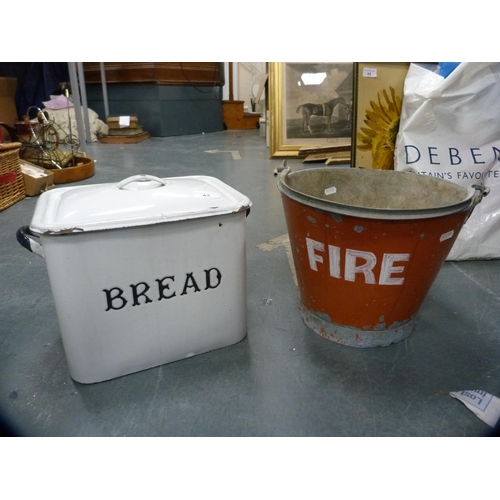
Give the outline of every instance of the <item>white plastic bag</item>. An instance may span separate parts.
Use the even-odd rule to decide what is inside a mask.
[[[464,186],[481,184],[490,189],[490,193],[476,207],[460,233],[449,255],[447,260],[485,259],[500,258],[500,63],[460,63],[446,79],[432,70],[411,63],[405,82],[399,132],[396,139],[395,160],[395,170],[410,170],[426,175],[443,178]]]

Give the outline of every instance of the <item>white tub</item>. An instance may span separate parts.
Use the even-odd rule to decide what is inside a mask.
[[[95,383],[192,356],[236,343],[246,336],[246,286],[245,223],[251,204],[248,198],[215,178],[204,176],[163,178],[141,175],[131,177],[119,183],[59,188],[45,192],[39,197],[30,226],[18,229],[18,240],[23,246],[45,258],[71,378],[81,383]]]

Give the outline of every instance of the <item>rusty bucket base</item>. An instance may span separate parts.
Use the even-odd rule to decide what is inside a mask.
[[[384,347],[401,341],[409,337],[415,325],[416,321],[415,317],[411,318],[405,323],[400,325],[396,328],[385,330],[369,330],[369,331],[337,324],[326,321],[310,311],[301,305],[300,313],[306,325],[316,333],[325,338],[343,345],[360,348],[377,347]]]

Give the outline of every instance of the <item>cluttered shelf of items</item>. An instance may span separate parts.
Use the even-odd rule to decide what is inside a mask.
[[[83,150],[79,137],[74,104],[67,88],[64,95],[51,95],[49,100],[43,102],[44,107],[30,106],[21,120],[10,120],[10,124],[0,120],[0,211],[27,196],[35,196],[52,188],[56,185],[79,181],[93,176],[95,172],[95,162]],[[149,133],[145,132],[139,124],[136,116],[107,116],[106,123],[99,119],[95,111],[89,108],[87,112],[91,142],[139,142],[150,137]],[[10,116],[15,116],[16,110],[11,110]],[[8,104],[15,108],[14,102]]]
[[[52,63],[0,63],[2,70],[0,78],[0,195],[2,210],[10,205],[10,194],[17,189],[25,195],[34,196],[59,184],[79,181],[93,176],[95,172],[95,161],[86,154],[85,142],[120,143],[128,144],[142,142],[154,134],[145,129],[136,115],[110,115],[107,99],[106,83],[123,84],[208,85],[221,85],[221,69],[219,63],[70,63],[66,64]],[[87,106],[85,83],[103,85],[102,100],[104,105],[105,121],[101,120],[97,112]],[[58,87],[49,93],[49,85],[58,82]],[[11,157],[17,157],[17,163],[13,169]],[[25,182],[12,182],[19,177]],[[19,199],[16,192],[13,199]]]
[[[74,106],[68,96],[58,95],[43,103],[45,108],[30,106],[21,120],[16,121],[11,125],[0,121],[0,156],[18,156],[18,175],[22,174],[25,186],[20,183],[18,187],[21,192],[23,187],[27,196],[34,196],[58,184],[73,182],[91,177],[95,172],[94,160],[81,150],[78,137]],[[108,126],[98,118],[96,113],[89,109],[88,113],[90,122],[91,140],[96,141],[100,137],[108,133]],[[14,178],[17,170],[3,160],[0,164],[1,175]],[[9,182],[0,183],[4,190]],[[6,197],[2,196],[7,204]]]
[[[35,196],[59,184],[79,181],[93,176],[95,172],[95,161],[87,155],[86,143],[92,142],[133,144],[149,139],[152,135],[176,133],[169,122],[161,123],[156,130],[150,130],[130,110],[115,116],[109,112],[106,82],[113,84],[144,85],[156,83],[173,86],[211,85],[211,88],[221,83],[220,64],[213,63],[84,63],[60,64],[56,69],[52,63],[32,64],[0,64],[0,162],[0,198],[3,210],[19,199],[19,192],[24,196]],[[97,101],[104,106],[104,121],[99,118],[99,114],[87,105],[86,82],[102,86],[102,94]],[[213,118],[210,123],[191,123],[182,131],[195,134],[201,126],[219,130]],[[18,159],[16,165],[10,164],[13,157]],[[121,103],[119,95],[113,102]],[[48,73],[50,82],[44,82]],[[156,119],[164,119],[158,115]]]

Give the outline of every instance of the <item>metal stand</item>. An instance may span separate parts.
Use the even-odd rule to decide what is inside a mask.
[[[102,86],[103,100],[104,102],[105,116],[106,119],[109,115],[109,107],[107,91],[106,76],[105,71],[105,67],[103,62],[100,62],[100,67]]]
[[[75,115],[77,126],[77,134],[80,145],[80,150],[87,154],[85,142],[91,143],[91,136],[87,101],[83,62],[69,62],[68,65],[73,98],[75,109]],[[106,117],[109,116],[109,107],[106,82],[104,63],[100,63],[104,106]]]
[[[75,117],[77,125],[77,134],[80,146],[80,150],[86,154],[87,154],[86,142],[85,138],[84,127],[82,116],[82,107],[80,99],[80,87],[77,74],[76,67],[77,63],[72,62],[68,62],[68,66],[74,107],[75,107]],[[86,116],[88,122],[88,109],[85,102],[85,108],[84,112]]]
[[[78,75],[78,80],[80,84],[80,91],[84,113],[83,112],[83,117],[85,126],[86,138],[86,142],[89,143],[91,142],[91,138],[90,125],[89,121],[87,100],[86,91],[84,72],[82,63],[78,61],[77,65]]]

